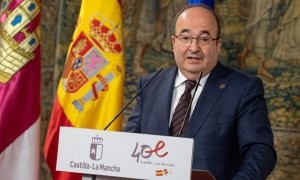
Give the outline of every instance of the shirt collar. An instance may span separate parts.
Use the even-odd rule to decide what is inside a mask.
[[[178,72],[176,77],[174,87],[177,87],[184,83],[184,81],[188,80],[187,79],[181,72],[179,68],[178,67]],[[199,85],[202,86],[204,86],[210,74],[209,72],[208,74],[201,78]]]

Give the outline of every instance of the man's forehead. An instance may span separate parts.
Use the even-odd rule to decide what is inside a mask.
[[[205,8],[200,6],[195,6],[197,7],[192,7],[185,10],[178,16],[176,24],[178,24],[178,21],[181,21],[192,20],[197,18],[209,21],[213,21],[213,22],[217,23],[216,17],[214,15],[211,11]],[[194,17],[191,19],[190,16]]]

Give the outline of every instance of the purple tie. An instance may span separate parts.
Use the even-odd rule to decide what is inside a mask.
[[[191,92],[194,87],[195,87],[196,83],[196,81],[190,80],[186,80],[185,83],[185,90],[183,94],[182,94],[176,107],[173,115],[171,124],[170,128],[170,132],[169,130],[171,136],[180,136],[184,133],[187,128],[189,122],[190,110],[190,108],[188,111],[188,107],[190,102],[192,98]],[[186,114],[187,112],[187,117],[185,121],[186,122],[183,122]]]

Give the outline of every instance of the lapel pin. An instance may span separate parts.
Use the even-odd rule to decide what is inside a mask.
[[[219,86],[220,89],[224,89],[226,85],[223,83],[222,82]]]

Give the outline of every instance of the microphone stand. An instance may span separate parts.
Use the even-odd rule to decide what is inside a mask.
[[[109,128],[110,126],[119,116],[131,103],[143,90],[161,71],[165,68],[162,68],[157,72],[156,73],[143,87],[142,87],[134,97],[129,100],[129,101],[121,110],[110,122],[103,130],[107,130],[108,126]]]

